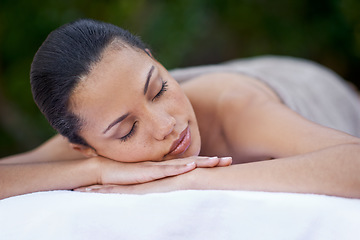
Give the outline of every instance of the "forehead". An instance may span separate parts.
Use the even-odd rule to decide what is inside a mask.
[[[144,52],[140,50],[136,50],[130,47],[124,47],[120,49],[109,48],[105,50],[101,60],[93,66],[89,74],[82,78],[80,82],[73,92],[70,98],[70,110],[80,117],[88,124],[95,121],[99,121],[105,119],[111,119],[114,111],[116,115],[121,112],[123,107],[128,105],[135,101],[140,94],[143,94],[143,89],[150,67],[156,63]]]
[[[91,93],[93,97],[101,93],[101,89],[108,87],[111,89],[117,87],[128,87],[141,83],[145,77],[147,68],[152,64],[152,59],[142,51],[128,47],[120,48],[109,48],[105,50],[100,61],[92,66],[90,73],[82,77],[79,83],[75,88],[71,96],[71,100],[74,100],[84,93]]]
[[[141,73],[142,69],[148,65],[151,61],[147,54],[140,50],[125,46],[121,48],[114,48],[110,47],[106,49],[102,55],[101,60],[94,65],[91,69],[90,73],[81,80],[79,86],[87,86],[91,83],[100,85],[104,84],[106,80],[109,80],[115,77],[119,80],[123,81],[130,80],[128,77],[135,80]]]

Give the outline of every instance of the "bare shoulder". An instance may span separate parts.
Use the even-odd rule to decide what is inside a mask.
[[[283,104],[273,91],[258,80],[242,75],[226,73],[208,74],[197,78],[184,85],[184,90],[192,103],[198,120],[202,143],[201,155],[233,156],[233,163],[240,163],[293,156],[312,152],[336,145],[348,143],[358,143],[359,139],[338,131],[319,125],[304,118]]]
[[[222,73],[220,72],[203,75],[186,82],[182,86],[193,106],[197,117],[202,141],[202,149],[201,154],[206,155],[215,155],[234,156],[243,151],[234,150],[234,145],[229,137],[229,133],[234,125],[239,126],[239,123],[249,107],[258,104],[269,101],[280,102],[276,94],[264,84],[258,80],[245,75],[230,73]],[[250,158],[247,155],[240,158]]]
[[[245,100],[252,99],[255,97],[267,98],[276,101],[280,102],[279,97],[268,86],[257,79],[249,76],[237,73],[219,72],[215,73],[205,74],[198,77],[192,79],[182,84],[182,87],[190,99],[191,101],[195,101],[195,103],[200,100],[204,100],[213,102],[215,101],[219,103],[224,100],[236,95],[236,98],[242,98]]]

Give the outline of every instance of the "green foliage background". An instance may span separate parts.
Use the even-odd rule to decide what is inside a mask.
[[[165,1],[155,0],[151,1],[141,0],[30,0],[0,0],[0,157],[30,149],[36,146],[54,134],[32,100],[29,83],[29,71],[32,58],[38,48],[49,32],[61,25],[79,18],[92,18],[113,23],[127,29],[140,36],[149,44],[158,60],[168,68],[214,63],[235,58],[266,54],[290,55],[314,60],[331,68],[348,80],[359,86],[360,62],[360,1],[356,0],[224,0],[179,0]]]

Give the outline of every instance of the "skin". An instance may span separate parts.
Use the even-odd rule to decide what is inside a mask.
[[[341,132],[318,125],[303,118],[282,104],[274,92],[256,79],[239,74],[215,73],[200,76],[179,86],[164,68],[153,58],[141,51],[128,47],[120,49],[110,47],[104,51],[102,59],[83,80],[71,97],[71,110],[85,122],[81,134],[93,148],[73,144],[71,151],[66,140],[58,136],[31,152],[1,160],[0,168],[1,182],[13,184],[3,184],[6,188],[2,196],[10,196],[33,191],[55,189],[74,189],[78,191],[86,191],[108,193],[138,193],[161,192],[183,189],[217,189],[279,191],[303,193],[311,193],[360,198],[360,139]],[[172,156],[167,155],[172,144],[187,125],[191,128],[191,144],[183,154]],[[110,123],[126,113],[131,113],[125,120],[111,128],[104,134]],[[147,94],[144,95],[144,86],[149,70],[154,67]],[[136,121],[136,130],[125,142],[118,139],[128,134]],[[167,90],[159,97],[154,99],[161,89],[162,81],[167,81]],[[35,174],[36,178],[31,178],[32,183],[22,181]],[[213,158],[196,156],[199,152],[203,156],[220,156]],[[21,171],[23,179],[15,178]],[[233,165],[229,166],[231,159],[225,156],[231,156]],[[46,184],[40,185],[47,178]]]
[[[132,48],[126,47],[121,50],[110,48],[105,51],[102,61],[95,66],[89,75],[85,77],[70,98],[71,110],[85,122],[80,134],[93,148],[84,148],[80,145],[76,146],[83,152],[90,152],[94,149],[94,154],[104,156],[111,159],[123,162],[138,162],[150,160],[157,161],[194,156],[199,154],[201,145],[198,125],[192,106],[179,84],[175,81],[161,64],[143,52],[136,51]],[[191,140],[190,147],[183,153],[171,156],[167,155],[173,143],[188,126],[190,130]],[[124,114],[129,114],[124,120],[108,129],[109,125]],[[144,95],[144,87],[150,75],[147,91]],[[166,82],[166,91],[161,92],[162,86]],[[128,134],[132,135],[125,140],[120,139]],[[135,123],[134,132],[129,134]]]

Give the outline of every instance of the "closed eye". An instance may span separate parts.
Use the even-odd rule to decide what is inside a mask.
[[[128,139],[132,137],[135,132],[137,124],[137,121],[135,121],[131,129],[128,134],[127,134],[119,139],[123,142],[124,142],[128,140]]]
[[[129,133],[122,137],[120,137],[120,140],[123,142],[127,141],[130,138],[134,135],[137,125],[137,121],[135,121]],[[162,86],[160,90],[152,100],[153,101],[154,101],[158,98],[162,96],[167,89],[168,88],[168,84],[167,81],[162,81]]]
[[[162,86],[160,90],[157,94],[152,100],[153,101],[162,96],[167,89],[168,87],[167,81],[162,81]]]

